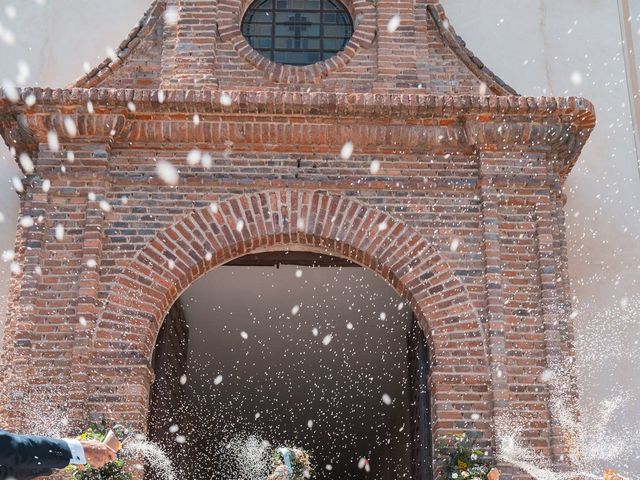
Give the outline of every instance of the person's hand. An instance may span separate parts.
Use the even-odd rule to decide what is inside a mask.
[[[116,451],[105,444],[96,440],[80,441],[83,447],[86,460],[89,465],[94,468],[100,468],[106,464],[116,460]]]

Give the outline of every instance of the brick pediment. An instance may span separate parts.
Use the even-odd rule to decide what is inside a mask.
[[[354,21],[354,33],[344,50],[328,60],[301,67],[277,64],[267,59],[251,47],[240,30],[243,15],[252,0],[230,0],[206,2],[191,0],[156,0],[114,54],[71,85],[84,88],[97,87],[108,88],[281,89],[307,91],[340,91],[426,93],[439,94],[486,94],[508,95],[516,93],[488,69],[467,47],[454,30],[437,0],[381,0],[376,3],[365,0],[343,0]],[[400,26],[393,33],[387,30],[388,21],[396,15],[400,16]],[[167,22],[167,12],[177,13],[177,23]]]

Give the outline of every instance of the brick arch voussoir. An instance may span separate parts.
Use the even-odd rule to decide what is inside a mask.
[[[96,330],[98,334],[106,321],[111,324],[119,319],[123,324],[139,315],[134,326],[142,334],[135,336],[140,343],[130,345],[151,356],[156,337],[167,311],[183,291],[197,279],[212,269],[246,254],[283,248],[304,249],[344,257],[374,271],[392,285],[414,310],[431,347],[434,364],[460,370],[472,363],[479,364],[486,371],[488,364],[484,334],[476,311],[465,288],[447,263],[419,232],[389,214],[347,197],[309,191],[273,190],[235,196],[216,205],[193,211],[168,228],[156,235],[120,274],[114,288],[110,293]],[[143,326],[144,320],[150,318],[150,324]]]

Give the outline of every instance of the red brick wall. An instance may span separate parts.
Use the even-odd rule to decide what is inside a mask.
[[[102,416],[146,429],[154,343],[164,318],[183,289],[215,266],[249,252],[279,249],[302,249],[344,256],[381,274],[409,301],[426,333],[434,363],[430,375],[434,435],[476,428],[490,447],[495,417],[508,411],[529,419],[527,437],[542,452],[558,461],[566,446],[550,417],[547,387],[539,380],[543,368],[573,357],[561,187],[594,125],[593,107],[585,100],[504,96],[510,91],[459,42],[436,2],[354,2],[347,7],[362,19],[348,52],[325,64],[293,69],[263,63],[238,39],[238,12],[247,6],[241,1],[173,1],[182,13],[177,27],[163,26],[164,2],[155,3],[143,21],[122,45],[116,61],[108,60],[68,90],[26,89],[17,105],[0,95],[0,132],[17,154],[28,151],[37,165],[21,197],[21,214],[35,218],[35,226],[19,229],[16,247],[21,272],[13,277],[5,342],[0,422],[12,428],[27,429],[36,412],[64,409],[72,427]],[[180,169],[180,183],[171,187],[158,178],[155,165],[165,159]],[[211,155],[211,166],[187,166],[186,156],[194,146]],[[395,35],[386,31],[386,21],[397,12],[404,20]],[[50,151],[46,137],[51,130],[60,135],[61,152]],[[355,154],[343,160],[338,153],[345,142],[353,141]],[[78,134],[69,136],[64,127],[65,116],[76,122]],[[220,89],[229,90],[232,106],[222,105]],[[499,96],[478,96],[482,83]],[[64,239],[54,237],[57,224],[64,225]],[[32,93],[37,104],[29,108],[23,100]],[[373,160],[382,164],[379,173],[369,172]]]

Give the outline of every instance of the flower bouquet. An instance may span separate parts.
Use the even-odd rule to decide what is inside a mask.
[[[441,478],[443,480],[499,480],[500,476],[499,470],[491,465],[486,452],[477,448],[474,444],[474,440],[465,433],[449,437],[444,437],[438,449],[449,457],[444,474]]]
[[[313,471],[311,466],[310,455],[302,449],[295,447],[280,447],[273,450],[272,458],[272,465],[273,471],[267,480],[301,480],[305,478],[311,478]]]
[[[100,468],[93,468],[89,466],[75,465],[68,465],[67,470],[68,476],[65,480],[132,480],[133,474],[125,468],[125,461],[122,459],[118,459],[109,463]],[[95,440],[104,442],[108,432],[112,433],[112,431],[107,429],[103,423],[102,425],[94,425],[90,427],[77,437],[80,440]],[[121,436],[123,432],[116,432],[116,436]]]

